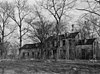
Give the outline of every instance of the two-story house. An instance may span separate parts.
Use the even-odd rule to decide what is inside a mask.
[[[75,57],[75,45],[77,38],[77,36],[79,32],[76,32],[67,34],[66,33],[64,34],[58,35],[58,37],[54,36],[51,36],[47,38],[46,43],[46,50],[45,54],[47,59],[52,58],[58,57],[56,58],[59,59],[74,59]]]
[[[77,39],[77,36],[79,32],[73,32],[75,33],[70,33],[66,34],[68,33],[58,35],[57,37],[54,35],[47,38],[44,43],[45,45],[43,50],[43,54],[41,54],[45,57],[43,58],[49,59],[53,59],[57,57],[57,59],[74,59],[75,53],[75,43]],[[19,49],[20,53],[20,57],[27,58],[36,58],[42,56],[40,55],[41,53],[41,46],[44,44],[39,43],[36,43],[32,44],[26,44],[22,47]]]

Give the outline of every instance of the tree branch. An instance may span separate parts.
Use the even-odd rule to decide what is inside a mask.
[[[16,26],[11,32],[4,36],[5,37],[6,37],[13,33],[16,29]]]
[[[60,18],[60,17],[56,9],[55,5],[54,0],[52,0],[53,6],[55,13],[56,16],[57,14],[58,18]]]
[[[100,34],[96,28],[94,25],[94,27],[98,35],[100,36]]]
[[[29,13],[25,14],[21,19],[22,22],[23,20]]]
[[[26,32],[25,31],[23,35],[20,36],[23,37],[27,32],[28,34],[28,29]],[[18,40],[20,38],[19,36]]]
[[[100,27],[99,25],[98,25],[94,22],[88,19],[86,19],[95,25],[94,27],[98,35],[100,36],[100,33],[98,31],[95,26],[96,26]]]
[[[76,7],[77,10],[86,11],[90,13],[96,14],[96,15],[100,16],[100,14],[96,13],[96,12],[85,9],[77,9]]]
[[[62,16],[64,11],[65,4],[66,0],[64,0],[63,5],[61,12],[59,19],[61,19]]]
[[[57,22],[58,20],[55,14],[50,10],[42,5],[42,7],[50,12],[56,20]]]
[[[8,14],[10,18],[14,20],[17,24],[19,26],[20,26],[16,19],[12,17],[12,16]]]
[[[92,23],[96,26],[100,27],[100,25],[98,25],[94,22],[86,18],[86,19]]]

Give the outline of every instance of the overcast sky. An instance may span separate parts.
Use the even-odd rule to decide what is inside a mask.
[[[83,11],[75,10],[74,10],[69,13],[71,13],[76,16],[75,17],[74,19],[77,19],[79,15],[80,16],[83,12],[84,13]],[[83,1],[83,3],[79,3],[83,0],[77,0],[77,3],[75,8],[83,8],[87,6],[86,3],[85,5]],[[38,1],[40,0],[28,0],[29,5],[30,4],[34,4],[36,2],[34,1]],[[1,1],[7,1],[11,2],[15,0],[0,0]]]
[[[70,10],[70,15],[71,13],[74,17],[72,21],[71,20],[71,24],[72,24],[77,20],[80,15],[84,13],[85,12],[81,11],[75,9],[71,11]],[[83,3],[80,3],[80,0],[78,0],[75,8],[83,8],[87,5]],[[36,0],[28,0],[29,5],[30,4],[34,4]],[[0,0],[1,1],[7,1],[11,2],[15,0]]]
[[[85,5],[87,4],[81,3],[79,2],[83,0],[77,0],[77,7],[79,8],[83,8],[88,5]],[[74,12],[70,12],[76,15],[77,17],[77,15],[81,15],[83,12],[76,10],[72,11]],[[34,1],[38,1],[40,0],[28,0],[29,4],[34,4],[36,2]],[[0,0],[1,1],[7,1],[11,2],[15,0]]]

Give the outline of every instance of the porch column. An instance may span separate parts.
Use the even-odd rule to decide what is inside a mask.
[[[69,42],[67,38],[66,40],[66,46],[65,44],[66,50],[66,59],[69,60]]]
[[[59,48],[57,48],[57,55],[56,53],[57,57],[57,61],[59,58]]]

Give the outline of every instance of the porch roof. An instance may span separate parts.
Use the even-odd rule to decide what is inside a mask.
[[[70,34],[66,37],[69,38],[75,38],[79,32],[75,32],[73,33],[68,33]]]
[[[96,38],[90,38],[92,39],[86,39],[80,40],[75,44],[80,45],[92,45]]]

